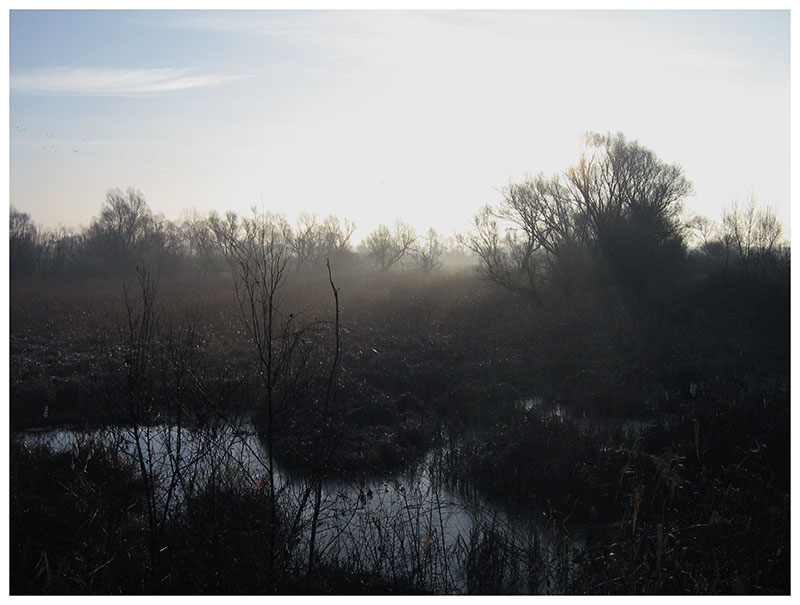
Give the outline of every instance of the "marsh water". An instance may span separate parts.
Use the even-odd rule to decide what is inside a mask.
[[[473,567],[480,564],[480,552],[489,544],[502,543],[508,568],[504,582],[505,590],[514,593],[558,593],[570,574],[563,564],[564,542],[542,514],[523,513],[455,487],[443,478],[437,460],[446,452],[440,447],[429,451],[414,467],[402,472],[355,479],[332,478],[324,480],[316,542],[319,557],[337,558],[383,576],[424,574],[449,594],[467,592]],[[19,436],[27,444],[47,444],[54,452],[91,447],[93,443],[101,443],[155,477],[161,506],[173,510],[181,507],[186,495],[203,488],[212,478],[229,486],[246,486],[269,490],[269,464],[264,446],[250,422],[245,421],[200,429],[162,425],[127,428],[115,427],[92,431],[67,428],[30,430]],[[275,464],[273,477],[278,503],[301,521],[300,541],[308,542],[313,511],[312,482]],[[568,550],[580,550],[580,541],[570,538]]]

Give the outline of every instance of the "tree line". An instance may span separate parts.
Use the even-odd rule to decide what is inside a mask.
[[[78,274],[82,275],[127,274],[139,266],[158,267],[162,273],[207,275],[227,271],[226,252],[232,241],[244,239],[255,224],[269,224],[271,232],[278,233],[296,271],[312,268],[324,268],[327,260],[347,261],[362,256],[380,270],[402,267],[427,273],[440,266],[442,255],[454,245],[442,234],[432,227],[421,237],[412,226],[398,219],[392,228],[381,224],[357,246],[351,241],[357,225],[352,221],[332,215],[320,219],[314,214],[302,212],[293,225],[283,214],[253,210],[249,217],[230,211],[222,215],[214,211],[205,216],[193,209],[185,212],[179,221],[171,221],[159,214],[154,214],[142,193],[134,188],[109,190],[98,214],[85,229],[77,230],[61,227],[54,230],[40,229],[28,214],[11,206],[9,239],[10,251],[10,274],[13,279],[35,274]]]
[[[551,177],[539,174],[504,188],[502,201],[496,206],[486,205],[475,215],[472,230],[458,239],[480,258],[480,271],[486,279],[536,299],[553,290],[567,292],[586,287],[615,287],[626,291],[643,292],[700,267],[711,273],[741,273],[745,278],[788,277],[790,247],[782,239],[782,227],[769,207],[759,208],[752,196],[744,208],[735,202],[724,208],[720,224],[700,215],[685,220],[683,202],[694,190],[680,167],[663,162],[652,151],[618,134],[586,134],[586,149],[575,166]]]
[[[108,191],[99,213],[85,229],[40,230],[28,214],[10,207],[10,271],[12,279],[33,274],[108,274],[128,272],[141,265],[156,266],[165,273],[195,272],[205,275],[226,270],[224,247],[233,238],[245,236],[249,221],[266,221],[282,236],[295,270],[313,267],[324,268],[326,260],[365,257],[378,269],[413,268],[427,273],[436,269],[447,250],[466,250],[476,255],[482,277],[535,300],[551,289],[567,292],[593,285],[643,291],[687,271],[687,260],[695,261],[692,266],[729,274],[736,271],[748,279],[788,275],[790,245],[782,240],[782,227],[769,207],[758,207],[752,196],[746,205],[733,203],[724,208],[720,224],[702,216],[685,217],[683,203],[694,190],[680,167],[662,162],[654,152],[620,134],[586,134],[585,151],[574,166],[549,178],[542,173],[504,187],[499,205],[486,205],[476,213],[471,230],[451,239],[432,228],[422,235],[400,219],[391,227],[381,224],[356,246],[352,241],[356,223],[331,215],[321,220],[312,213],[301,213],[293,226],[284,215],[267,212],[246,217],[233,212],[201,214],[188,210],[178,222],[153,213],[141,192],[134,189]]]

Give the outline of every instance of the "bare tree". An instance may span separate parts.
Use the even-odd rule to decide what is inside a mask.
[[[119,189],[109,190],[99,216],[92,221],[87,233],[88,244],[99,256],[116,269],[131,268],[139,259],[143,252],[154,221],[151,211],[143,195],[138,191],[130,188],[124,193]]]
[[[695,215],[686,221],[686,229],[691,240],[690,244],[701,249],[706,246],[715,239],[715,236],[719,229],[718,225],[705,216],[701,215]]]
[[[723,212],[723,226],[722,237],[731,244],[745,277],[758,277],[762,271],[765,262],[777,251],[782,233],[782,227],[770,207],[761,208],[757,207],[755,198],[752,194],[745,208],[740,208],[738,202],[734,202]]]
[[[322,227],[317,221],[316,215],[303,212],[298,216],[295,228],[292,235],[291,242],[292,250],[295,257],[298,269],[302,269],[306,265],[312,265],[316,263],[323,252],[323,238]]]
[[[280,421],[284,420],[297,401],[310,395],[311,383],[319,383],[322,360],[314,354],[322,345],[324,333],[331,328],[322,322],[303,323],[297,313],[288,313],[283,307],[281,295],[292,269],[292,231],[284,216],[267,213],[254,212],[251,218],[241,219],[234,213],[228,213],[224,219],[214,215],[208,220],[230,265],[233,278],[236,305],[240,311],[242,323],[255,353],[256,368],[262,395],[258,417],[265,429],[262,435],[266,447],[268,484],[272,527],[277,528],[277,477],[275,465],[275,450]],[[316,462],[311,483],[304,492],[295,512],[293,528],[299,524],[307,501],[314,492],[311,534],[309,549],[309,572],[314,565],[316,529],[320,514],[321,482],[325,478],[327,464],[336,442],[336,437],[330,426],[334,379],[339,356],[339,290],[335,287],[328,263],[328,276],[335,302],[336,317],[334,327],[335,351],[322,402],[320,425],[317,429]],[[272,531],[269,547],[270,566],[276,564],[275,535]]]
[[[188,245],[188,254],[199,262],[199,268],[202,274],[217,273],[220,269],[219,264],[221,252],[211,225],[210,219],[204,218],[194,209],[185,214],[181,227]]]
[[[256,354],[256,360],[263,389],[263,412],[266,423],[267,472],[270,503],[270,518],[273,529],[277,527],[275,453],[274,449],[276,420],[280,405],[286,401],[280,397],[281,381],[285,376],[292,348],[297,342],[284,342],[285,322],[280,310],[281,306],[280,293],[286,281],[291,252],[290,235],[285,222],[279,217],[254,211],[252,218],[240,220],[235,213],[229,212],[224,220],[216,215],[209,217],[211,227],[229,263],[233,278],[236,301],[244,327]],[[275,547],[273,530],[269,547],[270,565],[274,565]]]
[[[533,251],[534,243],[529,240],[521,243],[520,239],[527,232],[507,227],[503,236],[500,231],[499,220],[491,206],[485,204],[474,218],[474,230],[468,234],[458,236],[458,241],[478,256],[480,260],[479,271],[484,278],[517,292],[526,292],[535,285],[522,279],[524,271],[529,265],[525,260]]]
[[[309,544],[308,573],[312,573],[315,565],[316,545],[316,537],[321,509],[322,484],[327,475],[328,464],[338,441],[338,437],[331,429],[330,416],[333,397],[333,388],[341,350],[340,329],[339,289],[335,284],[333,280],[330,262],[326,260],[329,281],[334,299],[335,309],[334,331],[335,343],[335,351],[327,381],[323,402],[321,436],[316,451],[315,470],[317,475],[314,487],[314,496]]]
[[[365,239],[364,244],[367,254],[377,267],[386,270],[401,262],[405,256],[411,252],[416,241],[417,237],[413,227],[397,219],[393,232],[385,225],[381,225]]]
[[[423,272],[429,273],[440,265],[440,258],[445,250],[445,243],[440,233],[431,227],[413,249],[412,253],[418,261],[419,265]]]
[[[296,261],[298,269],[308,266],[322,267],[327,260],[334,259],[349,250],[349,240],[355,230],[355,224],[346,219],[342,222],[338,217],[330,215],[321,222],[318,221],[316,215],[303,212],[298,217],[292,239],[292,248]]]
[[[49,230],[44,236],[45,258],[43,262],[45,270],[53,274],[58,274],[77,269],[85,251],[85,235],[62,225],[53,230]]]
[[[179,225],[165,218],[161,213],[153,216],[146,237],[142,254],[143,263],[148,263],[163,270],[178,271],[182,266],[182,261],[186,258],[188,250],[184,233]]]
[[[347,218],[342,221],[334,215],[330,215],[322,222],[323,246],[326,258],[335,258],[350,250],[350,240],[356,228],[356,224]]]
[[[585,139],[586,149],[576,165],[549,179],[541,175],[527,178],[524,182],[510,185],[503,190],[504,198],[498,208],[484,207],[476,217],[474,230],[462,238],[462,242],[479,256],[485,277],[513,289],[534,292],[544,280],[558,274],[568,277],[580,273],[580,265],[588,258],[608,268],[618,282],[628,285],[639,285],[654,273],[666,252],[682,245],[682,228],[679,218],[682,200],[692,192],[692,186],[684,177],[680,168],[660,161],[654,153],[619,135],[588,134]]]

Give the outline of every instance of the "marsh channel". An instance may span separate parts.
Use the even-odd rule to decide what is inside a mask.
[[[356,566],[384,576],[424,574],[428,586],[439,586],[446,595],[470,593],[470,574],[481,573],[474,567],[484,565],[482,553],[501,544],[504,592],[523,594],[562,594],[571,576],[569,561],[583,548],[580,536],[565,536],[545,515],[516,510],[467,489],[455,487],[443,477],[439,460],[448,452],[443,445],[429,451],[414,467],[402,472],[353,479],[327,478],[322,481],[320,511],[315,546],[320,558]],[[107,428],[92,430],[63,427],[30,429],[14,437],[29,445],[46,445],[54,452],[67,452],[100,444],[154,478],[160,507],[168,511],[179,511],[187,494],[195,493],[210,481],[268,490],[269,466],[267,453],[252,424],[244,420],[212,427],[192,428],[163,425]],[[276,498],[281,510],[301,520],[296,549],[299,561],[308,544],[313,508],[312,481],[275,463],[273,475]]]

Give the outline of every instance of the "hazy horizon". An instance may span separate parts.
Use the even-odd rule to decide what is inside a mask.
[[[535,173],[555,174],[578,160],[583,132],[620,132],[655,152],[662,160],[680,165],[696,190],[686,209],[719,221],[725,204],[754,197],[760,205],[770,205],[790,238],[790,11],[58,11],[10,11],[10,202],[45,227],[86,225],[97,214],[108,189],[140,189],[153,210],[175,221],[187,209],[247,212],[252,205],[287,215],[292,222],[300,211],[352,219],[357,224],[356,243],[380,224],[400,218],[421,232],[432,226],[446,235],[465,230],[480,206],[500,200],[499,188]]]

